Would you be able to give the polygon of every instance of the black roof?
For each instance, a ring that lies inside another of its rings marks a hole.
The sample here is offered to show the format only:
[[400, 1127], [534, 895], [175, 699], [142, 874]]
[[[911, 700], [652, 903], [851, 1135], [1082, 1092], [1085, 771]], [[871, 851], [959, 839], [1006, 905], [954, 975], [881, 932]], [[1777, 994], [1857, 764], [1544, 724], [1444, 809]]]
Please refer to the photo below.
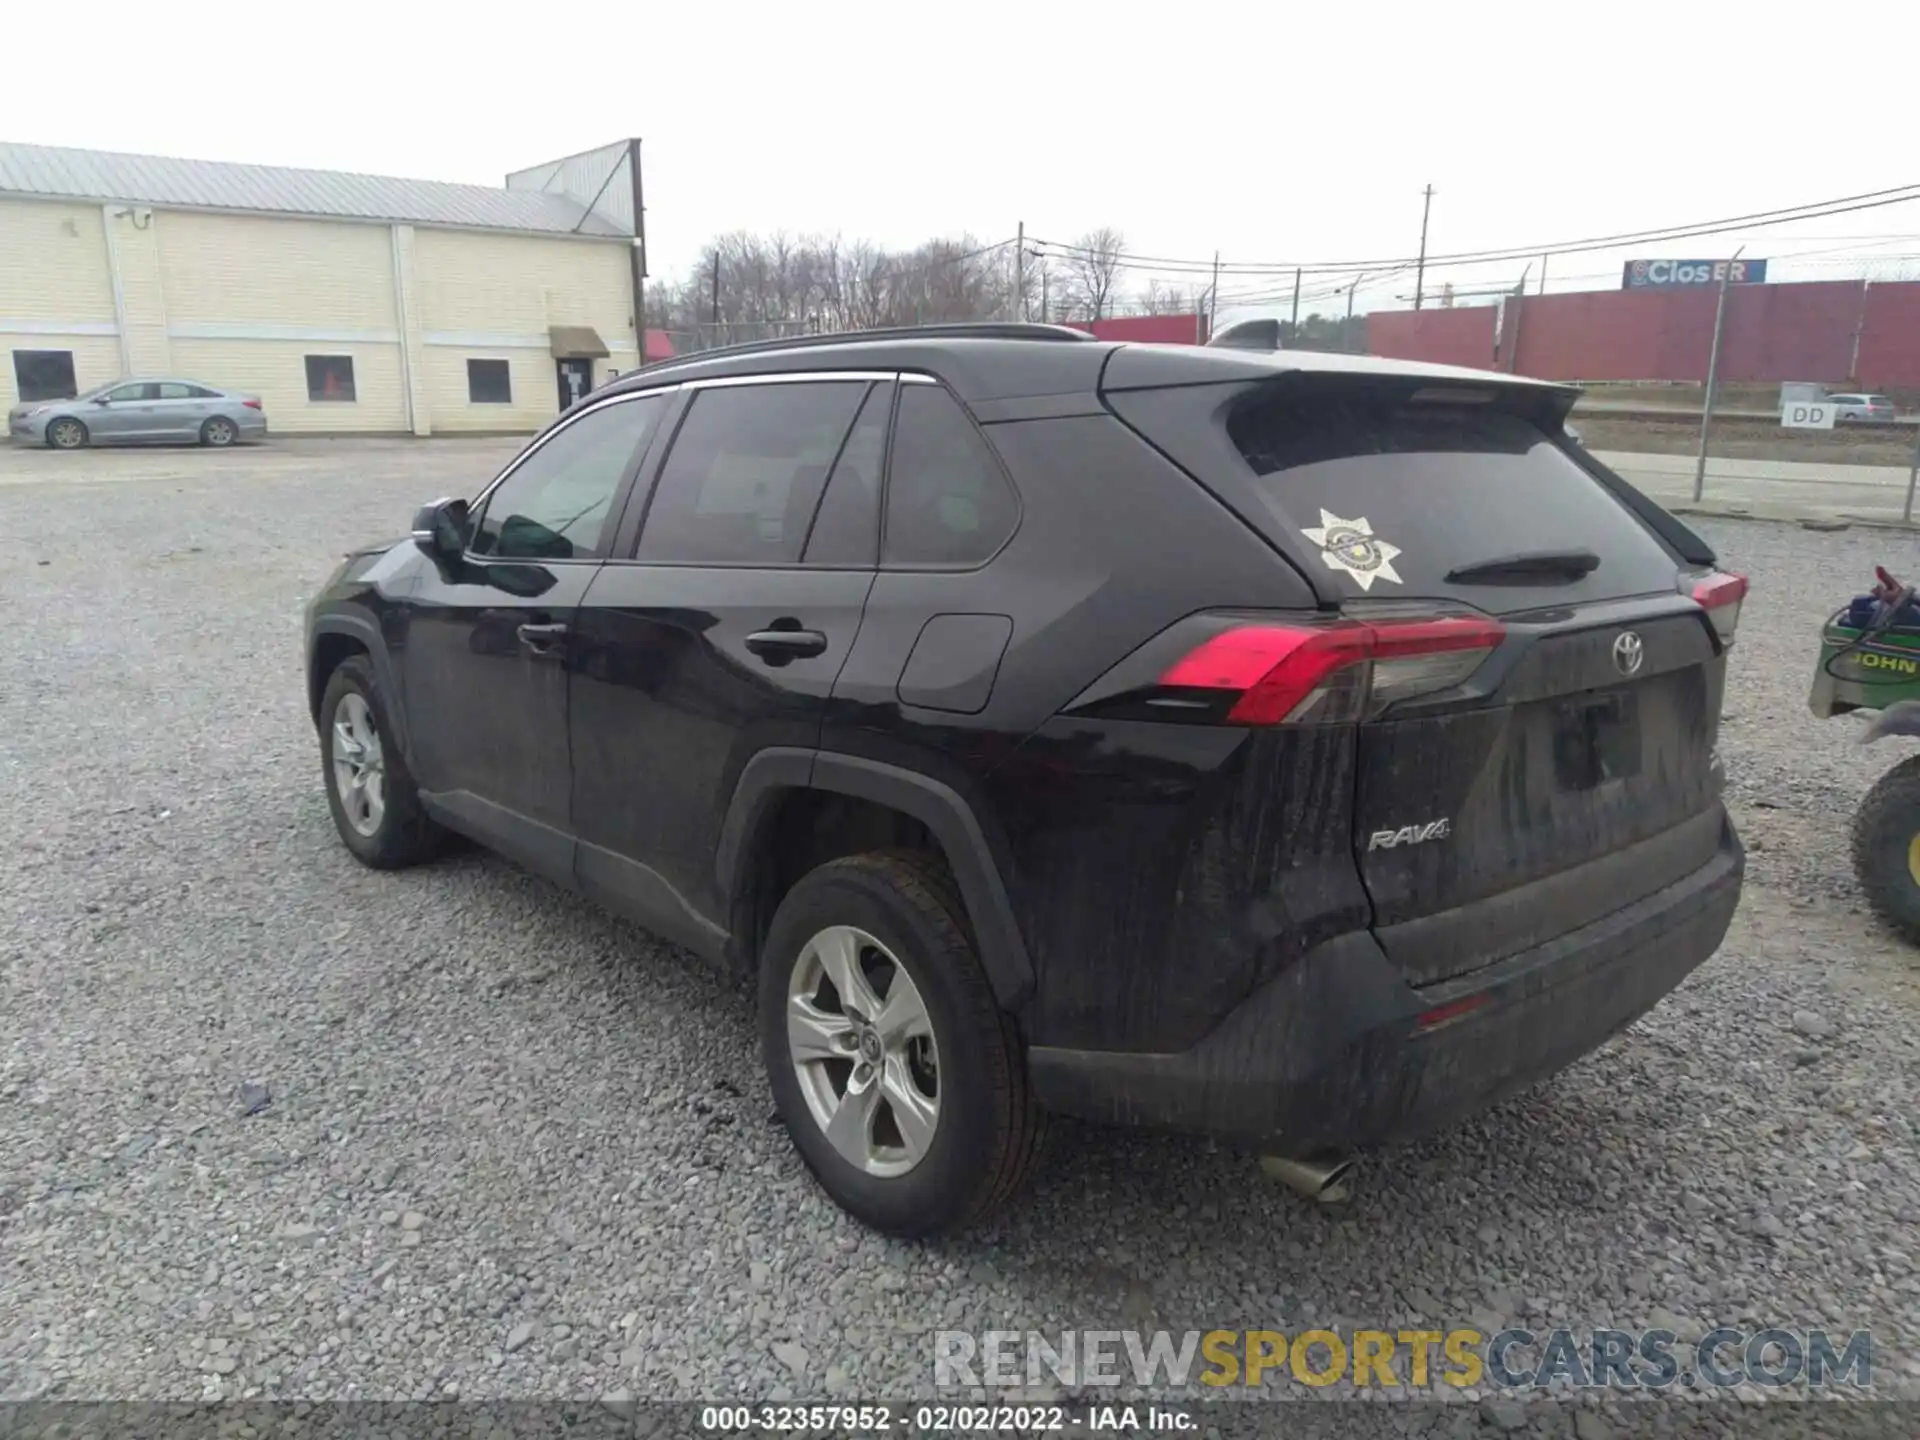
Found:
[[1571, 404], [1577, 389], [1523, 376], [1412, 361], [1302, 350], [1269, 351], [1228, 346], [1147, 345], [1102, 341], [1081, 331], [1050, 325], [987, 322], [897, 328], [791, 337], [715, 349], [651, 365], [620, 378], [603, 393], [628, 392], [699, 379], [808, 371], [914, 370], [939, 376], [970, 403], [1045, 396], [1092, 395], [1099, 391], [1256, 380], [1298, 371], [1491, 383], [1555, 394], [1561, 404]]
[[718, 348], [652, 364], [623, 376], [603, 393], [642, 389], [702, 378], [811, 371], [912, 369], [939, 375], [969, 401], [1095, 390], [1103, 361], [1117, 347], [1078, 330], [1059, 326], [1005, 322], [931, 325], [800, 336]]

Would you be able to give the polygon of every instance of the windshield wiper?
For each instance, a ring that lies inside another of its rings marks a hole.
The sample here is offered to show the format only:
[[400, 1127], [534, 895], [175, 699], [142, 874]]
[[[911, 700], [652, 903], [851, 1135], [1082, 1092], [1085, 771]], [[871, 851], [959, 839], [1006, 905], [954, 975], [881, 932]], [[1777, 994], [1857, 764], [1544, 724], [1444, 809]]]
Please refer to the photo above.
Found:
[[1584, 578], [1600, 566], [1600, 558], [1590, 550], [1569, 550], [1526, 552], [1474, 562], [1451, 570], [1444, 578], [1449, 584], [1514, 584], [1541, 581], [1576, 581]]

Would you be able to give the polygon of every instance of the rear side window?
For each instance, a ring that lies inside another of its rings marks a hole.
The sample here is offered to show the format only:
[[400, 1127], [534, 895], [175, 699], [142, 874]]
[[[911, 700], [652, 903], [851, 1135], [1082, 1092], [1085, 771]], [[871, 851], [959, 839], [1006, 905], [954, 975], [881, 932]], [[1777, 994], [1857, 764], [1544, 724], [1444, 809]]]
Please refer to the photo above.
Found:
[[913, 384], [901, 386], [888, 481], [883, 562], [900, 566], [970, 566], [984, 563], [1003, 545], [1018, 523], [1018, 499], [979, 431], [951, 395], [935, 384]]
[[717, 387], [697, 393], [666, 458], [645, 521], [636, 557], [643, 562], [782, 565], [798, 562], [830, 471], [869, 387], [864, 381], [826, 381]]
[[894, 384], [876, 384], [867, 397], [835, 465], [817, 511], [803, 557], [809, 566], [872, 567], [875, 563], [879, 536], [880, 500], [888, 428], [892, 413]]
[[[1484, 404], [1416, 400], [1407, 388], [1302, 385], [1243, 406], [1229, 419], [1229, 434], [1260, 481], [1264, 497], [1309, 553], [1344, 580], [1339, 588], [1376, 598], [1447, 596], [1498, 612], [1594, 598], [1672, 591], [1677, 563], [1652, 534], [1527, 416]], [[1501, 570], [1497, 562], [1574, 555], [1588, 551], [1599, 563], [1584, 575]]]

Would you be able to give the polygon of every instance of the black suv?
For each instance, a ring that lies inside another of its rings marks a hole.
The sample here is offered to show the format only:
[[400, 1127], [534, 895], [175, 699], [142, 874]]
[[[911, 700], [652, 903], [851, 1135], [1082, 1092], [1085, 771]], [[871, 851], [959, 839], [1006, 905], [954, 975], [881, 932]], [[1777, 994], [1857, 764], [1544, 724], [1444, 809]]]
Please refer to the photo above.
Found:
[[1346, 356], [1114, 344], [1043, 326], [965, 326], [824, 337], [716, 352], [636, 372], [570, 408], [476, 497], [423, 508], [410, 540], [351, 555], [309, 610], [306, 674], [333, 814], [347, 848], [374, 867], [414, 864], [457, 831], [756, 980], [766, 1072], [796, 1148], [834, 1200], [883, 1231], [919, 1234], [981, 1217], [1032, 1169], [1046, 1112], [1212, 1133], [1308, 1164], [1444, 1124], [1569, 1063], [1644, 1012], [1717, 948], [1738, 901], [1744, 856], [1723, 808], [1716, 740], [1726, 661], [1745, 587], [1694, 533], [1565, 438], [1572, 389], [1503, 375]]

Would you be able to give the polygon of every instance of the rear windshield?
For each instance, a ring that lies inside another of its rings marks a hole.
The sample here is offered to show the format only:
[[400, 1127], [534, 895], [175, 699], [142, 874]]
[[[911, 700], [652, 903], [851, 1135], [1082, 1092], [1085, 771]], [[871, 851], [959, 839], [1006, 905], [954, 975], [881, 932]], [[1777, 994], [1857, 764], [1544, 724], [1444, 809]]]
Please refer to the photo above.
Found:
[[[1260, 481], [1264, 497], [1318, 561], [1345, 578], [1339, 589], [1373, 597], [1447, 596], [1498, 612], [1673, 590], [1677, 561], [1633, 515], [1561, 449], [1534, 418], [1492, 404], [1422, 399], [1406, 389], [1294, 386], [1244, 405], [1229, 418], [1229, 434]], [[1549, 557], [1579, 556], [1583, 551], [1599, 562], [1587, 571], [1556, 572]], [[1532, 563], [1501, 571], [1495, 562], [1519, 559]]]

